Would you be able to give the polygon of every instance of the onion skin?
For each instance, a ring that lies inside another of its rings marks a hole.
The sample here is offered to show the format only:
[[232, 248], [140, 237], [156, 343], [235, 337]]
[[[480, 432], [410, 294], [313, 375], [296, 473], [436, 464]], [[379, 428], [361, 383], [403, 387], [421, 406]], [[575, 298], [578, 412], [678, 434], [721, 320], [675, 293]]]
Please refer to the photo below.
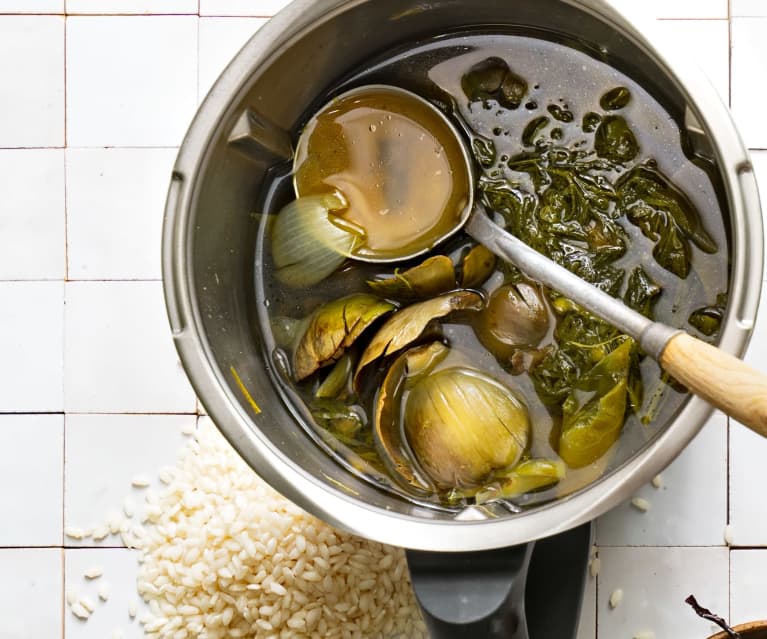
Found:
[[303, 288], [320, 282], [336, 270], [351, 252], [362, 240], [362, 235], [358, 235], [333, 223], [333, 211], [345, 208], [346, 203], [340, 195], [329, 193], [298, 198], [284, 207], [277, 215], [272, 230], [272, 255], [278, 280], [294, 288]]

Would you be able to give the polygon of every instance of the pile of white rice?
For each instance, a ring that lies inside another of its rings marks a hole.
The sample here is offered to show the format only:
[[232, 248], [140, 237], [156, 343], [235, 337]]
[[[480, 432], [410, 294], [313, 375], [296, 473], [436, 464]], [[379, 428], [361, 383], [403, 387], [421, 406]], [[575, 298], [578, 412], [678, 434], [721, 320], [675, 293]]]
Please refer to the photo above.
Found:
[[274, 492], [252, 472], [213, 426], [202, 420], [196, 438], [182, 455], [165, 494], [149, 506], [146, 532], [138, 543], [143, 554], [137, 587], [153, 613], [143, 621], [146, 637], [157, 639], [281, 638], [412, 639], [428, 636], [411, 589], [403, 551], [342, 533], [312, 517]]

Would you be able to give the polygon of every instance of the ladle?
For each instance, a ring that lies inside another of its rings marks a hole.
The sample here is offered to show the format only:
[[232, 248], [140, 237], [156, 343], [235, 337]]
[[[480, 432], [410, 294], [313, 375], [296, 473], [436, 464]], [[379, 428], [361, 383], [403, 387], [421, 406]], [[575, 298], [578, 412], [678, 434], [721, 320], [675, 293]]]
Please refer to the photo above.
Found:
[[[692, 392], [761, 435], [767, 437], [767, 376], [735, 357], [681, 330], [647, 318], [525, 244], [492, 221], [481, 203], [475, 201], [470, 186], [468, 203], [455, 227], [441, 237], [437, 243], [463, 228], [467, 234], [503, 259], [515, 265], [532, 278], [555, 290], [566, 294], [568, 298], [636, 340], [644, 352], [658, 361], [665, 371], [687, 387]], [[352, 97], [358, 92], [381, 91], [397, 94], [404, 99], [417, 101], [430, 109], [443, 120], [460, 144], [467, 169], [470, 185], [474, 185], [474, 163], [464, 138], [445, 114], [419, 95], [391, 85], [365, 85], [346, 92], [336, 99]], [[421, 246], [395, 259], [368, 254], [356, 258], [368, 262], [384, 263], [406, 260], [429, 251], [436, 244], [432, 240], [428, 246]], [[307, 126], [298, 141], [298, 149], [307, 144]], [[332, 100], [314, 118], [333, 106]]]

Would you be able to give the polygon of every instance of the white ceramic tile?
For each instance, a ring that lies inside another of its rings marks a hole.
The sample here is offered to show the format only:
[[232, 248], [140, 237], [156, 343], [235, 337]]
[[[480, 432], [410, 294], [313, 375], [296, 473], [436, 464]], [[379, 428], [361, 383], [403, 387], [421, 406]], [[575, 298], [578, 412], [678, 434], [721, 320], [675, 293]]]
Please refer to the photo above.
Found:
[[111, 148], [107, 149], [67, 149], [67, 223], [69, 279], [161, 279], [160, 252], [162, 223], [165, 201], [172, 168], [177, 153], [176, 149]]
[[744, 360], [752, 366], [763, 371], [767, 363], [767, 283], [763, 281], [762, 286], [759, 309], [752, 334]]
[[[678, 45], [682, 47], [681, 51], [699, 65], [702, 70], [714, 85], [725, 104], [729, 104], [730, 61], [729, 25], [727, 19], [701, 20], [685, 20], [657, 20], [656, 25], [662, 35]], [[674, 6], [674, 2], [665, 3]]]
[[63, 407], [63, 306], [64, 282], [0, 282], [0, 390], [0, 412], [50, 412], [61, 411]]
[[[684, 600], [692, 593], [700, 604], [723, 616], [728, 616], [728, 550], [724, 548], [600, 548], [601, 569], [599, 575], [598, 636], [607, 638], [632, 637], [643, 631], [652, 632], [657, 639], [701, 639], [713, 633], [716, 627], [696, 616]], [[609, 607], [609, 599], [616, 588], [623, 590], [623, 600], [614, 610]]]
[[732, 72], [731, 105], [736, 122], [748, 147], [767, 149], [767, 127], [764, 123], [764, 105], [767, 101], [767, 85], [758, 79], [763, 77], [765, 61], [767, 61], [767, 17], [732, 18], [732, 53], [731, 64]]
[[248, 16], [271, 17], [283, 8], [289, 4], [289, 0], [200, 0], [200, 15], [227, 16]]
[[730, 619], [733, 625], [744, 623], [755, 620], [767, 619], [767, 606], [765, 602], [765, 593], [767, 593], [767, 550], [747, 549], [749, 550], [733, 550], [730, 555], [730, 578], [731, 608]]
[[731, 0], [731, 7], [732, 15], [740, 17], [745, 16], [767, 16], [767, 2], [764, 0]]
[[0, 13], [9, 14], [52, 14], [64, 12], [64, 0], [0, 0]]
[[47, 147], [64, 146], [64, 16], [0, 16], [0, 59], [3, 63], [0, 67], [0, 103], [2, 110], [0, 121], [0, 148], [11, 147]]
[[725, 20], [728, 16], [727, 0], [608, 0], [617, 8], [628, 15], [637, 16], [643, 15], [654, 18], [673, 19], [709, 19], [716, 18]]
[[[67, 606], [64, 611], [64, 623], [66, 639], [107, 639], [114, 636], [117, 630], [121, 639], [143, 639], [144, 633], [138, 619], [150, 610], [137, 593], [136, 580], [138, 572], [138, 552], [119, 548], [100, 549], [83, 548], [65, 550], [65, 592], [74, 591], [81, 597], [86, 597], [93, 601], [95, 609], [87, 621], [78, 620]], [[84, 572], [95, 566], [103, 567], [103, 575], [97, 579], [89, 580], [84, 577]], [[105, 585], [108, 589], [108, 597], [106, 603], [99, 598], [99, 588]], [[136, 619], [129, 617], [129, 609], [135, 605], [137, 610]]]
[[684, 19], [726, 19], [728, 16], [728, 0], [652, 0], [656, 18]]
[[198, 7], [197, 0], [66, 0], [66, 9], [68, 14], [196, 14]]
[[0, 486], [6, 487], [0, 493], [0, 507], [3, 523], [0, 527], [0, 546], [56, 546], [62, 543], [63, 496], [63, 464], [64, 448], [63, 415], [33, 415], [11, 414], [0, 416]]
[[0, 191], [3, 195], [3, 203], [0, 209], [0, 279], [20, 280], [25, 279], [65, 279], [65, 269], [64, 151], [60, 149], [2, 149], [0, 153]]
[[[755, 434], [732, 419], [730, 426], [730, 458], [729, 462], [730, 492], [730, 520], [734, 545], [767, 546], [767, 510], [756, 506], [754, 500], [754, 488], [767, 484], [767, 466], [764, 462], [767, 457], [767, 440]], [[749, 347], [745, 357], [745, 361], [763, 372], [767, 361], [767, 284], [763, 284], [760, 308]]]
[[[765, 250], [767, 250], [767, 151], [751, 151], [750, 154], [760, 194], [763, 222], [763, 228], [765, 235]], [[767, 269], [763, 275], [767, 280]], [[762, 308], [767, 304], [767, 299], [765, 302]]]
[[258, 29], [267, 22], [267, 18], [201, 18], [199, 25], [199, 75], [198, 96], [201, 101], [220, 74], [233, 57]]
[[62, 550], [46, 548], [44, 549], [0, 549], [0, 636], [4, 639], [63, 639], [61, 624], [61, 610], [63, 598], [62, 587]]
[[194, 394], [181, 366], [171, 340], [160, 282], [68, 282], [66, 291], [65, 329], [66, 333], [65, 366], [65, 405], [68, 412], [127, 412], [194, 413], [196, 408]]
[[767, 546], [767, 510], [763, 506], [760, 490], [767, 484], [767, 440], [741, 425], [732, 421], [730, 433], [730, 520], [733, 544], [739, 546]]
[[[114, 510], [122, 515], [126, 497], [134, 504], [135, 513], [131, 519], [133, 523], [139, 523], [146, 504], [145, 497], [150, 492], [161, 493], [164, 487], [157, 477], [162, 467], [173, 466], [188, 438], [182, 434], [185, 429], [195, 429], [196, 415], [93, 415], [71, 414], [66, 416], [65, 511], [65, 526], [88, 530], [104, 525]], [[120, 546], [120, 537], [111, 535], [102, 540], [87, 539], [77, 540], [67, 536], [64, 540], [66, 546]], [[152, 484], [146, 488], [132, 487], [132, 481], [138, 477], [147, 478]]]
[[197, 75], [197, 16], [114, 16], [108, 17], [86, 16], [68, 18], [67, 23], [67, 121], [69, 146], [178, 146], [195, 111]]
[[597, 613], [597, 577], [592, 577], [589, 573], [583, 598], [580, 618], [577, 632], [576, 639], [596, 639], [597, 635], [597, 627], [596, 623]]
[[600, 546], [701, 546], [724, 545], [724, 533], [727, 520], [727, 417], [717, 411], [693, 441], [662, 474], [663, 487], [658, 489], [648, 483], [635, 494], [651, 503], [648, 512], [640, 512], [628, 501], [600, 518], [597, 523], [597, 541]]

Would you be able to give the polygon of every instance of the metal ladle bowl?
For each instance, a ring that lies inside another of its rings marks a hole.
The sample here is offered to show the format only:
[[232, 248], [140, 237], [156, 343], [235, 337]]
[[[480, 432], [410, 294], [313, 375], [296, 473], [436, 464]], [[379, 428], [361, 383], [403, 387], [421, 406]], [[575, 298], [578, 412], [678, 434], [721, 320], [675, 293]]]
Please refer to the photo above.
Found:
[[[298, 140], [296, 158], [306, 154], [313, 121], [333, 106], [340, 99], [353, 98], [357, 95], [382, 93], [395, 94], [404, 102], [411, 101], [429, 109], [445, 126], [459, 143], [469, 185], [468, 200], [455, 225], [435, 241], [431, 239], [393, 258], [389, 255], [380, 256], [372, 252], [353, 257], [362, 261], [383, 264], [408, 260], [425, 253], [463, 228], [467, 234], [501, 258], [515, 265], [530, 277], [557, 291], [566, 292], [568, 298], [636, 340], [644, 352], [657, 360], [668, 373], [711, 404], [763, 436], [767, 438], [767, 376], [733, 356], [676, 328], [649, 319], [535, 250], [493, 222], [482, 204], [475, 200], [473, 186], [476, 182], [475, 164], [465, 139], [447, 116], [429, 101], [410, 91], [390, 85], [363, 85], [346, 92], [332, 100], [314, 115]], [[383, 181], [395, 178], [383, 174]]]

